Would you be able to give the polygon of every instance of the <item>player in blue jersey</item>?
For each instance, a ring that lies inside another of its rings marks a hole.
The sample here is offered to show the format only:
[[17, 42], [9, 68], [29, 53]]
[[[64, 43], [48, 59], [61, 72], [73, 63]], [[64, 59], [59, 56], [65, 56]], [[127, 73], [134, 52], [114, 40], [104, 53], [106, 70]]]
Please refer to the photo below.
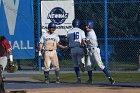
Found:
[[85, 40], [85, 35], [84, 31], [79, 28], [80, 24], [80, 21], [78, 19], [74, 19], [72, 23], [73, 28], [68, 32], [67, 36], [69, 44], [69, 46], [71, 50], [72, 60], [74, 65], [74, 69], [77, 77], [77, 83], [81, 83], [80, 68], [82, 72], [83, 71], [85, 70], [84, 54], [83, 46], [84, 46], [86, 45]]

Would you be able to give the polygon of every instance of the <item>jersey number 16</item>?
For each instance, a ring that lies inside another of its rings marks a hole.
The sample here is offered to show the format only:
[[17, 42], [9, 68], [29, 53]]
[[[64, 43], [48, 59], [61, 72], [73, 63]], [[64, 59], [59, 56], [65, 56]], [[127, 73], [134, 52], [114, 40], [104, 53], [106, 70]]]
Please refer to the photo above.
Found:
[[74, 35], [74, 40], [79, 39], [79, 32], [75, 32], [73, 33]]

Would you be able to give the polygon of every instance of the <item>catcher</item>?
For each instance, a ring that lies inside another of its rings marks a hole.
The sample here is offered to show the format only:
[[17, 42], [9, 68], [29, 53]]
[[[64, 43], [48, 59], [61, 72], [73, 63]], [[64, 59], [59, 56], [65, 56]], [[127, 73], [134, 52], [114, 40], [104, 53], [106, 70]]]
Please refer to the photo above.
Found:
[[4, 84], [3, 79], [2, 72], [5, 68], [7, 64], [7, 55], [9, 54], [10, 61], [9, 65], [12, 66], [13, 66], [13, 60], [12, 49], [10, 45], [8, 40], [3, 36], [0, 36], [0, 93], [3, 93], [5, 91], [4, 88]]

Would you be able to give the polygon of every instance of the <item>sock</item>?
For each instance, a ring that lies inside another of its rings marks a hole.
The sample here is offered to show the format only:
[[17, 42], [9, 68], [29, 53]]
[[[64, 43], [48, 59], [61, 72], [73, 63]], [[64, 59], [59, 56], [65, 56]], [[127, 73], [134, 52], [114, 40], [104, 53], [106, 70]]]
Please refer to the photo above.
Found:
[[80, 78], [80, 72], [79, 67], [74, 67], [74, 68], [77, 78]]
[[45, 80], [49, 80], [50, 79], [49, 76], [49, 71], [44, 71]]
[[106, 66], [103, 70], [103, 71], [109, 79], [110, 78], [111, 78], [110, 74], [106, 68]]
[[88, 71], [89, 80], [92, 80], [92, 70], [90, 71]]
[[60, 74], [60, 73], [59, 69], [58, 71], [55, 71], [56, 78], [59, 78]]

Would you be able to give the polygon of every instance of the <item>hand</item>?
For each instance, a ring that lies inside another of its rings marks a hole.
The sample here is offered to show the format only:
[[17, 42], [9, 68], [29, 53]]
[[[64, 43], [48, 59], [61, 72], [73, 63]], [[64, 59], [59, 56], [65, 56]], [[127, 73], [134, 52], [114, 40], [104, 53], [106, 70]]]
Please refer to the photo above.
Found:
[[9, 63], [10, 66], [14, 66], [14, 63], [12, 62]]
[[69, 47], [68, 46], [64, 46], [63, 50], [64, 49], [68, 49]]
[[41, 51], [39, 51], [39, 55], [41, 58], [42, 54]]

